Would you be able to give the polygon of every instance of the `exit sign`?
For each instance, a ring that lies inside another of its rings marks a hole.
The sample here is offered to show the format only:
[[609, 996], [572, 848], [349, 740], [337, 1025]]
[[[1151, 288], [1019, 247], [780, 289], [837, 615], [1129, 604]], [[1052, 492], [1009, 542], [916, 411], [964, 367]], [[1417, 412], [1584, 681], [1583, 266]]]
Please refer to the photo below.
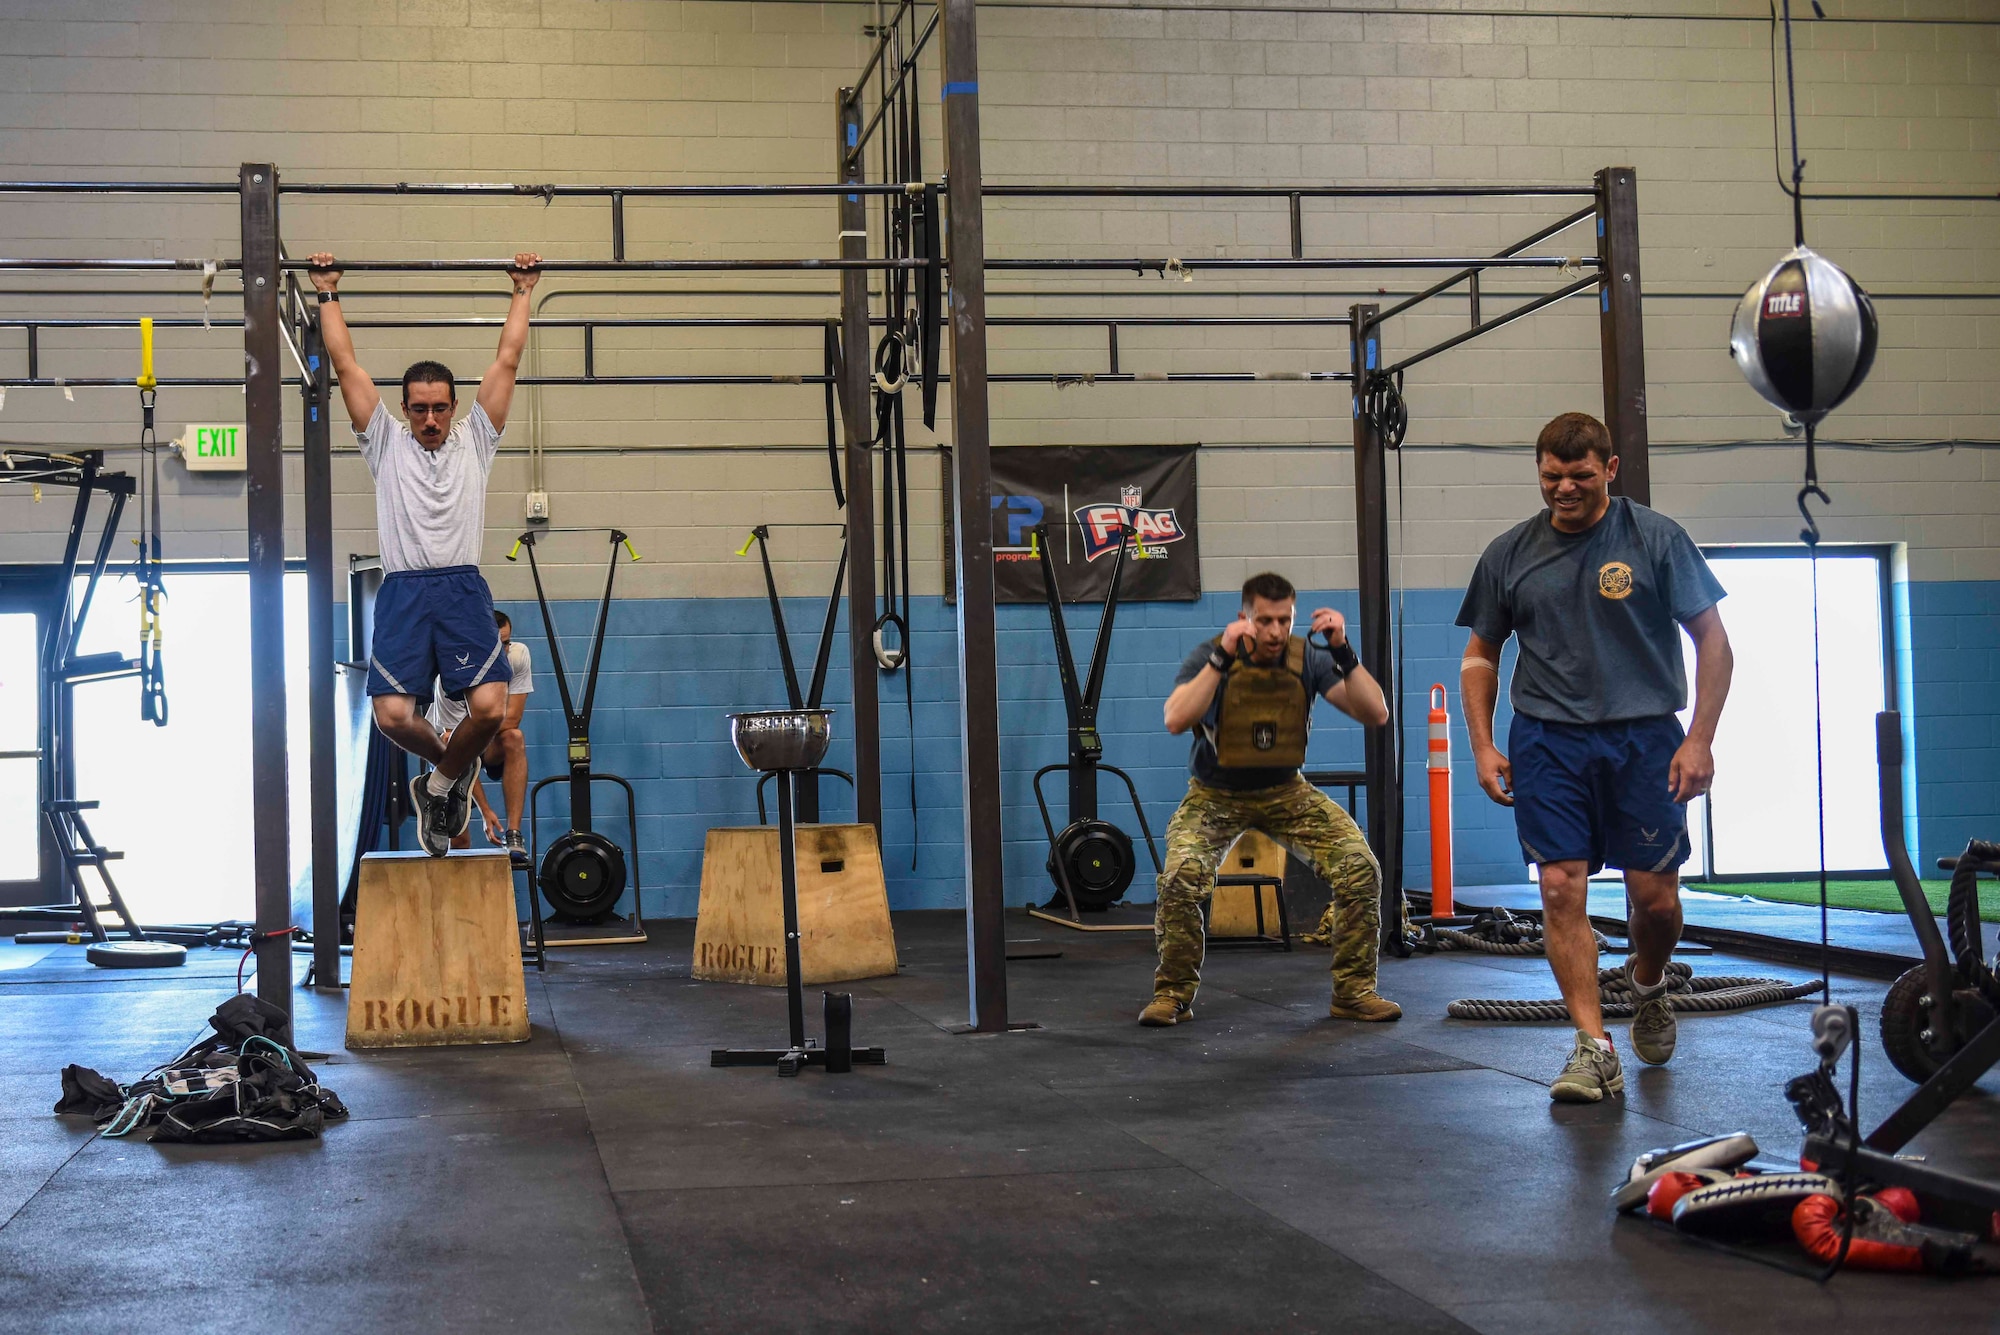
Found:
[[184, 464], [191, 471], [244, 471], [246, 466], [242, 449], [244, 427], [237, 425], [201, 425], [189, 424], [179, 442]]

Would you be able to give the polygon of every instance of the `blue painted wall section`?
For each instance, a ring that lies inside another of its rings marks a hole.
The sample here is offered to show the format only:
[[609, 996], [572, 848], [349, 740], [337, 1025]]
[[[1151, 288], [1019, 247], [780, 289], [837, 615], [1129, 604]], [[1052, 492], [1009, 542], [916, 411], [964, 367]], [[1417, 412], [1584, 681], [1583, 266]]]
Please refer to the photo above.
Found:
[[[626, 776], [637, 788], [648, 916], [685, 916], [695, 912], [703, 840], [709, 826], [755, 823], [754, 779], [728, 744], [726, 713], [782, 704], [783, 686], [766, 604], [752, 599], [619, 600], [611, 611], [593, 731], [597, 766]], [[2000, 722], [1996, 722], [1995, 682], [2000, 679], [2000, 583], [1952, 582], [1908, 586], [1920, 849], [1926, 858], [2000, 832]], [[881, 681], [884, 853], [893, 908], [941, 908], [962, 904], [963, 866], [954, 610], [935, 597], [913, 601], [914, 740], [900, 675]], [[1429, 885], [1425, 699], [1433, 681], [1450, 690], [1457, 881], [1464, 886], [1525, 880], [1511, 815], [1477, 790], [1456, 688], [1465, 632], [1454, 626], [1459, 590], [1409, 590], [1400, 601], [1406, 707], [1407, 884]], [[1159, 711], [1181, 657], [1228, 622], [1237, 602], [1233, 590], [1189, 602], [1122, 606], [1099, 715], [1107, 760], [1131, 772], [1157, 838], [1185, 788], [1188, 741], [1164, 733]], [[1043, 867], [1046, 847], [1030, 783], [1035, 768], [1064, 759], [1065, 723], [1046, 610], [1034, 605], [998, 609], [1007, 902], [1045, 902], [1053, 891]], [[517, 634], [535, 649], [538, 694], [524, 717], [533, 775], [561, 772], [563, 737], [538, 611], [532, 603], [509, 603]], [[1320, 705], [1309, 753], [1311, 767], [1359, 768], [1362, 736], [1357, 724]], [[850, 691], [843, 620], [825, 698], [837, 712], [829, 765], [851, 770], [853, 740], [842, 725]], [[574, 675], [580, 673], [595, 604], [565, 601], [555, 607]], [[802, 665], [809, 661], [821, 605], [811, 598], [786, 602]], [[1081, 671], [1097, 626], [1095, 607], [1066, 608]], [[1105, 776], [1100, 812], [1137, 836], [1121, 784]], [[855, 808], [843, 784], [827, 779], [823, 807], [829, 820], [850, 820]], [[1349, 593], [1306, 592], [1301, 607], [1332, 606], [1355, 618]], [[1044, 782], [1058, 829], [1065, 821], [1066, 790], [1058, 773]], [[567, 794], [556, 785], [543, 794], [544, 817], [562, 820]], [[1143, 851], [1131, 899], [1151, 900], [1150, 864]], [[1503, 738], [1511, 715], [1503, 698], [1496, 729]], [[603, 827], [622, 836], [620, 810]], [[913, 771], [917, 814], [909, 810]]]

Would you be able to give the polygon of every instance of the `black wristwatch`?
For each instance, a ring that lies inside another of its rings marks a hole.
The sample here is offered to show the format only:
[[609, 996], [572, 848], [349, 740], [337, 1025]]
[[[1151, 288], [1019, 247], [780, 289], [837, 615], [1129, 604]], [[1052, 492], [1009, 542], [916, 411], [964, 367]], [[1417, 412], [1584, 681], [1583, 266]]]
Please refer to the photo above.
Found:
[[336, 303], [339, 301], [339, 293], [331, 291], [319, 291], [317, 295], [318, 304], [322, 305]]

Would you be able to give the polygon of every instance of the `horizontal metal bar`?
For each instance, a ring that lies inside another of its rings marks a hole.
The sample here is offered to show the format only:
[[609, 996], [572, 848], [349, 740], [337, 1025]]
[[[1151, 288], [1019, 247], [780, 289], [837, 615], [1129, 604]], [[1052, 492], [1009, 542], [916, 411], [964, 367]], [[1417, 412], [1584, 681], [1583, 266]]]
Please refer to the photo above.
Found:
[[1535, 300], [1527, 303], [1385, 368], [1380, 374], [1391, 376], [1470, 340], [1581, 292], [1600, 283], [1601, 275], [1593, 274]]
[[1517, 257], [1501, 260], [1474, 257], [1260, 258], [1171, 259], [1019, 258], [988, 258], [985, 266], [990, 270], [1042, 270], [1064, 272], [1088, 271], [1191, 272], [1206, 270], [1366, 270], [1387, 269], [1457, 269], [1472, 266], [1525, 269], [1597, 266], [1595, 255], [1571, 259], [1553, 256]]
[[[0, 258], [0, 271], [73, 271], [80, 270], [124, 272], [129, 271], [202, 271], [207, 261], [199, 259], [118, 259], [42, 258], [38, 259]], [[240, 270], [240, 260], [217, 261], [220, 269]]]
[[[987, 378], [994, 383], [1054, 383], [1058, 386], [1139, 383], [1262, 383], [1337, 382], [1352, 380], [1348, 371], [1270, 372], [1039, 372], [991, 373]], [[823, 385], [834, 381], [824, 374], [768, 375], [658, 375], [518, 376], [516, 383], [522, 386], [624, 386]], [[0, 388], [132, 388], [131, 378], [89, 377], [59, 380], [51, 379], [0, 378]], [[159, 388], [240, 388], [242, 380], [216, 377], [158, 377]], [[478, 385], [477, 379], [460, 378], [459, 386]], [[282, 382], [288, 386], [300, 385], [299, 377], [288, 377]], [[940, 383], [951, 383], [950, 373], [939, 374]]]
[[161, 194], [165, 193], [235, 195], [239, 193], [238, 182], [132, 182], [110, 181], [0, 181], [0, 193], [17, 194]]
[[796, 196], [879, 195], [904, 193], [902, 183], [845, 184], [830, 182], [753, 184], [697, 184], [651, 185], [401, 182], [393, 183], [346, 183], [280, 182], [280, 194], [339, 196], [479, 196], [542, 199], [577, 197], [607, 197], [615, 193], [630, 198], [718, 198]]
[[1122, 198], [1262, 198], [1285, 199], [1295, 195], [1306, 198], [1561, 197], [1595, 196], [1595, 186], [1414, 186], [1392, 187], [1362, 186], [1145, 186], [1117, 185], [986, 185], [981, 192], [987, 198], [1030, 197], [1071, 198], [1091, 197]]
[[[1595, 215], [1597, 207], [1594, 202], [1564, 219], [1552, 224], [1500, 251], [1495, 258], [1509, 258]], [[1378, 328], [1388, 320], [1439, 294], [1445, 290], [1477, 274], [1487, 266], [1483, 264], [1453, 275], [1410, 298], [1377, 315], [1373, 323]]]
[[[931, 262], [923, 259], [831, 258], [748, 260], [545, 260], [536, 266], [539, 273], [627, 272], [631, 273], [672, 272], [921, 269]], [[349, 272], [506, 272], [514, 267], [511, 258], [486, 259], [398, 260], [338, 260], [330, 267]], [[287, 260], [281, 267], [294, 273], [313, 269], [309, 261]]]

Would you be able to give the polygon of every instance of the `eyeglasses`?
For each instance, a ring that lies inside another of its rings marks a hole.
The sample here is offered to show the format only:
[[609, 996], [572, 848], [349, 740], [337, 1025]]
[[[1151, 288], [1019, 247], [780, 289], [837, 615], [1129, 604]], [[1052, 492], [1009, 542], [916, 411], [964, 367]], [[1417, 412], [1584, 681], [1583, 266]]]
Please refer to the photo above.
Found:
[[437, 416], [449, 418], [454, 406], [450, 404], [436, 405], [418, 405], [405, 403], [405, 410], [408, 415], [414, 418]]

